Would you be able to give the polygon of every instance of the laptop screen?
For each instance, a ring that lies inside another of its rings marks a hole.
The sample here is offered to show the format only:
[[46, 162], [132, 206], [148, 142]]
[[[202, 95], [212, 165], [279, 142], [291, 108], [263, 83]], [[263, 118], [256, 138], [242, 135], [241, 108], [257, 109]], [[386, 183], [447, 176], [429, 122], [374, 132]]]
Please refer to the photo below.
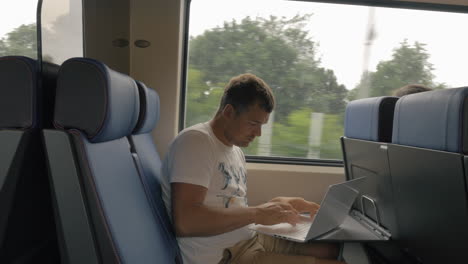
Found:
[[323, 234], [341, 225], [347, 216], [354, 202], [359, 194], [359, 187], [365, 181], [365, 177], [360, 178], [338, 184], [330, 185], [328, 190], [324, 197], [319, 210], [314, 218], [312, 225], [307, 235], [307, 239], [309, 239]]

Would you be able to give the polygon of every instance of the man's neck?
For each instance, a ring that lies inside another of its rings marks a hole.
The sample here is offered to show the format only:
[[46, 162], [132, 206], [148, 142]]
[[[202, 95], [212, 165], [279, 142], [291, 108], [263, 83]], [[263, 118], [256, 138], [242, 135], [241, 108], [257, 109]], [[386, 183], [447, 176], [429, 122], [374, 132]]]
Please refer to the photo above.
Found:
[[209, 120], [209, 124], [211, 127], [215, 136], [225, 145], [229, 147], [233, 146], [232, 145], [227, 139], [225, 136], [225, 124], [223, 119], [217, 115], [215, 115], [215, 116], [210, 122]]

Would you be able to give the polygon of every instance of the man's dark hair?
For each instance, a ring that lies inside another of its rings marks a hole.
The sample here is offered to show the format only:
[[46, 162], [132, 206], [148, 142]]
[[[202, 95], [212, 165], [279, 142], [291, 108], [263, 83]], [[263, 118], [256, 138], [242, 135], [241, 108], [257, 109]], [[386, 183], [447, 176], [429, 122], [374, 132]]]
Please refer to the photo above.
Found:
[[241, 112], [247, 111], [250, 106], [257, 104], [264, 110], [269, 113], [271, 113], [275, 105], [275, 100], [271, 89], [261, 78], [249, 73], [245, 73], [232, 78], [226, 86], [219, 106], [218, 113], [223, 110], [226, 105], [228, 104], [232, 105], [238, 115]]
[[417, 93], [421, 92], [432, 91], [432, 89], [427, 87], [423, 85], [417, 84], [411, 84], [404, 86], [396, 90], [394, 93], [395, 96], [400, 97], [405, 95]]

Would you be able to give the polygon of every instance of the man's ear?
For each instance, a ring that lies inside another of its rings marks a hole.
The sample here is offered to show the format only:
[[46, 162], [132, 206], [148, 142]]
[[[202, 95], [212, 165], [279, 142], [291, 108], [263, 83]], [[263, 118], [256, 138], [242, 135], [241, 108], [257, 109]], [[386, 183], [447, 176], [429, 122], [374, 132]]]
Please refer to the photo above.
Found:
[[233, 119], [235, 117], [236, 113], [234, 107], [230, 104], [226, 104], [222, 112], [224, 118], [229, 119]]

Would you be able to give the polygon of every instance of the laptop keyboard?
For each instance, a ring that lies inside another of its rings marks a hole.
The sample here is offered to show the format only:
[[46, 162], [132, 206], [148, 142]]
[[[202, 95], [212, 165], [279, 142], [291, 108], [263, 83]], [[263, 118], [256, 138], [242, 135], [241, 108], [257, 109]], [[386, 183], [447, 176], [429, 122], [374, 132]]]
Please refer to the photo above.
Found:
[[298, 236], [305, 237], [310, 228], [311, 224], [310, 222], [308, 223], [300, 223], [296, 224], [296, 226], [292, 228], [290, 234], [293, 236]]
[[304, 223], [299, 223], [295, 225], [297, 226], [292, 226], [288, 224], [283, 224], [283, 226], [279, 228], [276, 228], [270, 232], [274, 233], [275, 235], [284, 236], [288, 236], [298, 238], [305, 238], [309, 229], [310, 229], [311, 223], [309, 222], [302, 222]]
[[304, 240], [309, 230], [312, 223], [312, 219], [308, 216], [303, 216], [300, 222], [293, 226], [287, 223], [283, 223], [271, 226], [256, 225], [251, 229], [258, 231], [262, 233], [273, 235], [282, 238], [293, 238], [299, 240]]

